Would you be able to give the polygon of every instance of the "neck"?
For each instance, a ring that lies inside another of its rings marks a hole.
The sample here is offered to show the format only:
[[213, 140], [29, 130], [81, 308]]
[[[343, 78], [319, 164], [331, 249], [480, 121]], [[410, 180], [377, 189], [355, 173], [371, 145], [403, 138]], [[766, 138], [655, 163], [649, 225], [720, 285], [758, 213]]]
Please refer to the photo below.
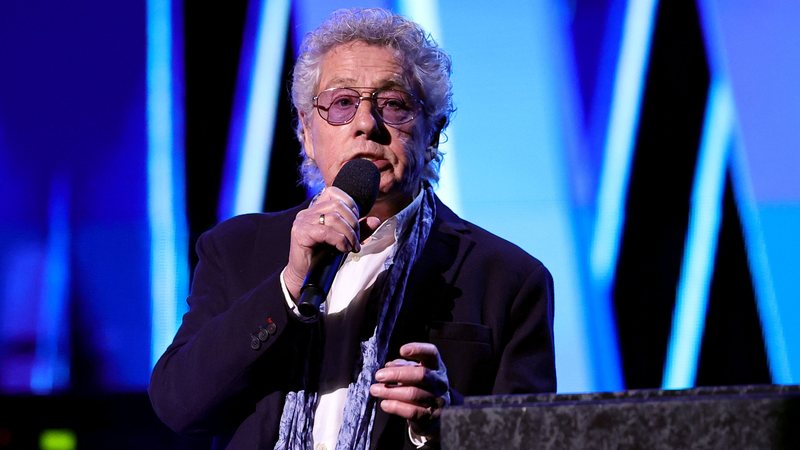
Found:
[[379, 218], [382, 223], [402, 210], [410, 203], [411, 199], [404, 199], [404, 202], [386, 202], [378, 200], [374, 205], [369, 214], [369, 216], [374, 216]]
[[378, 217], [382, 223], [402, 210], [410, 204], [419, 192], [419, 187], [412, 192], [395, 192], [384, 195], [380, 194], [379, 195], [368, 215]]

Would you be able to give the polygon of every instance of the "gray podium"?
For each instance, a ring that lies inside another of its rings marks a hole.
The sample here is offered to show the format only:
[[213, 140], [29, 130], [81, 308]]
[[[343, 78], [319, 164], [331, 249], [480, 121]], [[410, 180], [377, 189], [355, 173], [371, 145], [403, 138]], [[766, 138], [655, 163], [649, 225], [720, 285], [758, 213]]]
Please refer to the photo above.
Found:
[[800, 449], [800, 386], [764, 385], [759, 386], [717, 387], [682, 390], [635, 390], [611, 393], [495, 396], [466, 398], [464, 405], [447, 408], [442, 414], [442, 449], [496, 449]]

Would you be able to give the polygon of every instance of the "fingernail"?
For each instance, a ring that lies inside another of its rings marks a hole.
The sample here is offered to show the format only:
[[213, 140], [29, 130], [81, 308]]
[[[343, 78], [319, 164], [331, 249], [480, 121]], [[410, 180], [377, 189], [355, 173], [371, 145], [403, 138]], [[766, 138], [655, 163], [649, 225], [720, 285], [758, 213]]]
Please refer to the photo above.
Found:
[[375, 379], [378, 381], [384, 381], [386, 378], [385, 373], [379, 370], [380, 371], [377, 371], [375, 375]]

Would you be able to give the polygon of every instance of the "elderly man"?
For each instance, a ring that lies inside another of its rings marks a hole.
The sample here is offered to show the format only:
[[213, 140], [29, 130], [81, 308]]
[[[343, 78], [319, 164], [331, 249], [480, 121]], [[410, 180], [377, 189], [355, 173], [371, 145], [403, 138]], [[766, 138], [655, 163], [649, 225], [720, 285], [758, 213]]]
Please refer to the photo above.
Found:
[[[553, 392], [556, 387], [553, 341], [553, 282], [546, 266], [516, 246], [456, 216], [433, 193], [440, 163], [439, 138], [453, 112], [449, 57], [414, 23], [382, 9], [339, 10], [306, 38], [294, 70], [292, 93], [298, 116], [297, 134], [303, 149], [302, 180], [321, 189], [313, 199], [284, 212], [242, 215], [220, 223], [198, 239], [198, 261], [186, 314], [176, 337], [154, 368], [149, 391], [155, 411], [167, 425], [179, 432], [213, 435], [215, 448], [360, 449], [420, 448], [437, 446], [441, 410], [469, 395]], [[324, 294], [319, 320], [309, 320], [298, 305], [318, 254], [323, 250], [342, 255], [329, 291]], [[361, 212], [354, 194], [334, 183], [343, 167], [353, 160], [367, 160], [377, 170], [374, 203]]]

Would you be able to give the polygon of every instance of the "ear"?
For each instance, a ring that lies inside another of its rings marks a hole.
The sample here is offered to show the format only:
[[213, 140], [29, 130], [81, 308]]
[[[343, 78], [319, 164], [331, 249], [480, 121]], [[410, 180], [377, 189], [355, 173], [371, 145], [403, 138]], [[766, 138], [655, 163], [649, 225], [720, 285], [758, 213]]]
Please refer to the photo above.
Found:
[[429, 147], [438, 148], [440, 137], [440, 131], [434, 131], [432, 134], [431, 138], [428, 145]]
[[440, 135], [444, 128], [446, 124], [447, 119], [446, 117], [442, 117], [436, 122], [429, 145], [435, 148], [438, 148], [440, 137]]
[[447, 118], [443, 117], [438, 120], [432, 133], [428, 148], [438, 149], [440, 138], [441, 133], [446, 123], [446, 119]]
[[309, 122], [310, 118], [307, 117], [306, 114], [301, 112], [299, 115], [299, 119], [302, 125], [302, 132], [303, 148], [306, 155], [309, 159], [314, 159], [314, 152], [313, 141], [310, 136], [311, 136], [311, 132]]

